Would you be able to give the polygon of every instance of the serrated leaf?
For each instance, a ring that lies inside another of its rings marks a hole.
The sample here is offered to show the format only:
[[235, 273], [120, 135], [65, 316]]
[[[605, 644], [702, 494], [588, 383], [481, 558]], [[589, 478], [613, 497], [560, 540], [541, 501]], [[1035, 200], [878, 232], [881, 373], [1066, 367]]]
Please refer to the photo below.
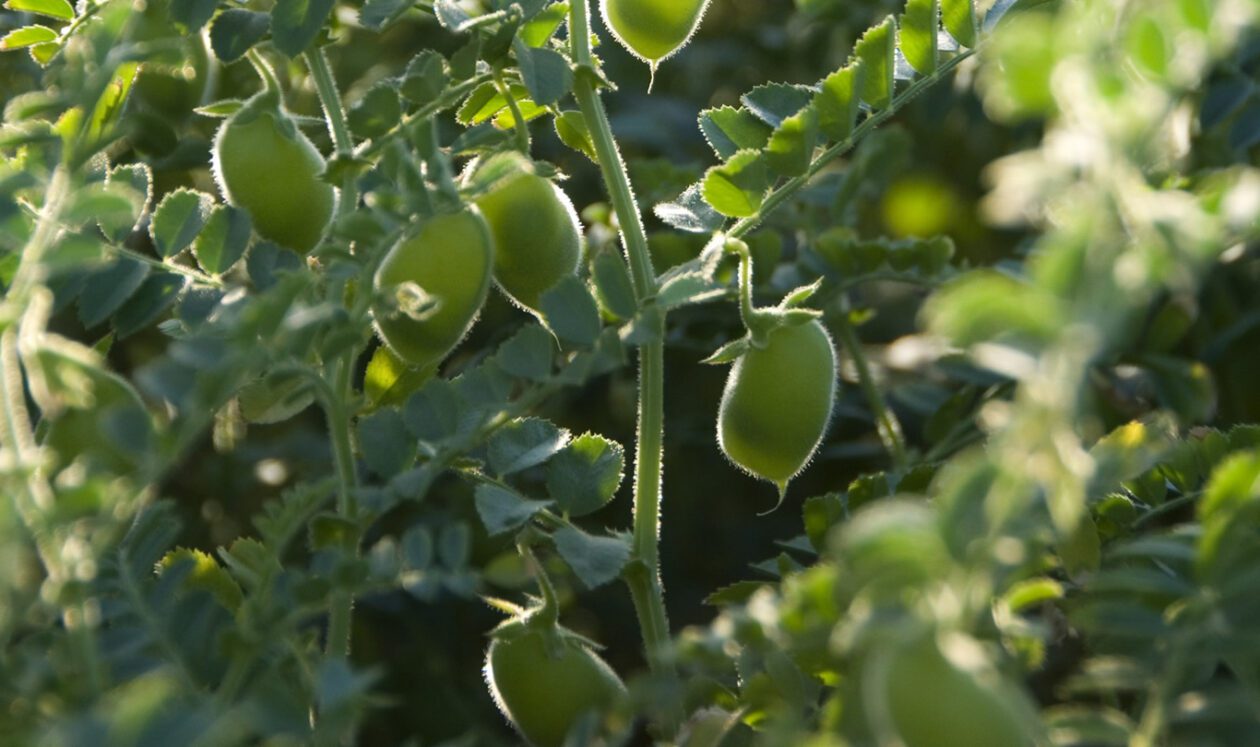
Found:
[[182, 0], [170, 4], [170, 13], [171, 19], [186, 34], [197, 32], [212, 18], [219, 5], [218, 0]]
[[148, 327], [177, 301], [187, 282], [183, 276], [173, 273], [157, 273], [148, 276], [129, 300], [115, 314], [113, 322], [117, 338], [122, 339]]
[[543, 294], [540, 300], [540, 307], [549, 327], [561, 341], [584, 347], [591, 345], [597, 338], [602, 328], [597, 305], [585, 283], [576, 276], [567, 276]]
[[70, 225], [78, 225], [94, 219], [111, 230], [102, 230], [113, 240], [125, 237], [140, 218], [145, 202], [145, 195], [126, 184], [93, 183], [72, 193], [62, 216], [63, 221]]
[[705, 598], [703, 603], [708, 606], [720, 606], [741, 605], [745, 603], [759, 590], [767, 585], [765, 582], [755, 581], [740, 581], [720, 588], [711, 593]]
[[548, 6], [528, 20], [520, 30], [519, 35], [523, 42], [532, 47], [541, 47], [551, 38], [567, 18], [570, 5], [566, 2], [557, 2]]
[[769, 83], [755, 88], [741, 96], [740, 101], [752, 114], [773, 128], [779, 127], [785, 119], [795, 114], [808, 105], [815, 94], [814, 90], [806, 86], [777, 83]]
[[629, 269], [621, 255], [613, 251], [600, 251], [592, 262], [592, 278], [595, 284], [596, 297], [601, 307], [612, 316], [622, 320], [631, 318], [637, 310], [637, 302]]
[[769, 177], [764, 160], [759, 151], [742, 150], [725, 163], [710, 169], [703, 178], [703, 197], [718, 212], [728, 217], [742, 218], [756, 214], [769, 186]]
[[379, 406], [402, 403], [432, 377], [436, 370], [436, 366], [419, 369], [411, 366], [400, 358], [385, 345], [381, 345], [376, 350], [366, 369], [364, 381], [364, 393], [372, 405]]
[[127, 301], [139, 288], [149, 273], [149, 265], [124, 257], [116, 260], [110, 267], [99, 273], [94, 274], [78, 298], [79, 318], [85, 327], [91, 328], [105, 321]]
[[229, 270], [244, 254], [251, 240], [252, 224], [249, 216], [245, 211], [230, 205], [218, 205], [210, 214], [203, 228], [193, 243], [193, 253], [198, 263], [206, 273], [218, 275]]
[[58, 37], [57, 31], [42, 25], [31, 25], [11, 31], [0, 39], [0, 51], [17, 50], [55, 41]]
[[550, 105], [558, 101], [571, 90], [573, 82], [573, 74], [565, 57], [552, 49], [530, 46], [518, 37], [513, 44], [513, 48], [523, 81], [533, 101], [542, 106]]
[[702, 134], [720, 159], [728, 159], [738, 151], [744, 149], [758, 150], [764, 147], [768, 141], [773, 129], [747, 109], [726, 106], [707, 110], [701, 112], [698, 121]]
[[573, 440], [547, 463], [547, 493], [562, 511], [571, 516], [582, 516], [596, 511], [612, 500], [623, 479], [624, 451], [620, 444], [595, 434], [587, 433]]
[[370, 139], [383, 135], [398, 125], [403, 113], [399, 95], [392, 85], [382, 81], [371, 88], [360, 101], [355, 104], [348, 113], [348, 122], [353, 133], [361, 138]]
[[226, 63], [238, 60], [267, 34], [271, 24], [271, 18], [267, 14], [236, 8], [229, 8], [218, 15], [211, 26], [210, 35], [212, 49], [219, 60]]
[[564, 144], [585, 155], [593, 161], [597, 161], [597, 157], [593, 142], [584, 117], [579, 111], [571, 110], [565, 110], [554, 118], [554, 125], [557, 135]]
[[703, 193], [703, 182], [692, 185], [671, 202], [657, 204], [654, 208], [654, 212], [657, 217], [670, 226], [689, 233], [711, 233], [721, 228], [726, 219], [705, 201]]
[[474, 18], [467, 12], [454, 0], [436, 0], [433, 5], [434, 13], [440, 25], [449, 30], [457, 33], [465, 30]]
[[863, 77], [862, 98], [874, 109], [884, 109], [890, 105], [894, 90], [895, 58], [895, 39], [896, 25], [892, 16], [888, 16], [882, 23], [869, 29], [856, 44], [854, 50], [854, 57], [863, 63]]
[[447, 61], [442, 55], [433, 50], [426, 49], [417, 54], [408, 64], [399, 87], [399, 93], [410, 102], [418, 104], [426, 104], [438, 97], [446, 87], [449, 80], [449, 73]]
[[569, 432], [556, 426], [549, 421], [538, 418], [522, 418], [514, 421], [497, 430], [487, 443], [487, 458], [490, 469], [498, 476], [506, 476], [542, 463], [548, 460], [568, 443], [570, 436]]
[[976, 43], [976, 19], [973, 0], [940, 0], [940, 9], [941, 19], [945, 29], [962, 47], [974, 47]]
[[358, 442], [362, 456], [369, 470], [380, 477], [389, 478], [408, 467], [416, 460], [417, 442], [409, 432], [401, 414], [397, 409], [383, 408], [372, 414], [359, 419], [357, 426]]
[[73, 6], [66, 0], [6, 0], [4, 8], [18, 12], [25, 12], [37, 14], [65, 21], [72, 20], [75, 16]]
[[314, 41], [319, 34], [335, 5], [335, 0], [277, 0], [271, 12], [272, 44], [279, 50], [290, 57], [296, 57], [304, 52]]
[[399, 18], [415, 6], [413, 0], [368, 0], [363, 5], [359, 14], [359, 22], [365, 27], [374, 31], [379, 31]]
[[141, 220], [147, 212], [152, 198], [152, 173], [148, 165], [143, 163], [120, 166], [110, 171], [107, 177], [106, 184], [111, 186], [124, 188], [139, 196], [138, 208], [130, 223], [127, 223], [127, 216], [117, 215], [117, 220], [98, 217], [98, 224], [105, 235], [113, 241], [120, 241], [138, 227]]
[[705, 302], [724, 295], [724, 288], [702, 272], [674, 274], [662, 282], [658, 291], [656, 301], [659, 308], [667, 310], [685, 305]]
[[521, 527], [540, 511], [552, 504], [550, 501], [537, 501], [529, 500], [511, 490], [492, 484], [484, 483], [477, 486], [474, 499], [477, 511], [488, 533], [495, 536]]
[[920, 74], [929, 75], [935, 71], [937, 63], [937, 46], [939, 18], [938, 0], [908, 0], [898, 31], [900, 49], [908, 64]]
[[554, 533], [553, 537], [558, 552], [587, 589], [594, 589], [617, 578], [630, 558], [631, 550], [629, 543], [621, 537], [603, 536], [594, 536], [574, 527], [564, 527]]
[[847, 139], [852, 132], [860, 111], [861, 94], [864, 84], [864, 68], [861, 60], [854, 60], [847, 66], [833, 73], [822, 81], [812, 104], [818, 115], [818, 127], [826, 137], [838, 142]]
[[534, 381], [545, 381], [550, 378], [556, 349], [554, 338], [544, 328], [537, 324], [532, 324], [524, 327], [500, 346], [495, 356], [501, 368], [508, 373], [516, 377]]
[[765, 160], [770, 169], [784, 176], [798, 176], [807, 172], [818, 137], [818, 114], [811, 106], [807, 106], [796, 114], [784, 120], [774, 131], [765, 149]]
[[214, 204], [213, 198], [205, 193], [181, 188], [169, 193], [162, 199], [154, 213], [150, 227], [150, 234], [162, 258], [171, 258], [178, 254], [191, 244], [205, 225]]

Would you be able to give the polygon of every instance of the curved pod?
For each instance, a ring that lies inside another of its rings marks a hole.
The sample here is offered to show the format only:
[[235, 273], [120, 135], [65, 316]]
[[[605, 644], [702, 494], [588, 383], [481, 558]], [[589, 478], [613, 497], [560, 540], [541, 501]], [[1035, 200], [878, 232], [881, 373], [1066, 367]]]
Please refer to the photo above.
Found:
[[337, 198], [335, 189], [321, 178], [326, 166], [324, 158], [279, 104], [274, 95], [266, 92], [258, 95], [225, 121], [216, 134], [213, 147], [212, 169], [224, 199], [249, 213], [255, 231], [262, 237], [305, 254], [316, 247], [325, 234], [336, 208]]
[[783, 492], [789, 482], [811, 459], [826, 431], [836, 393], [837, 363], [831, 339], [821, 324], [815, 320], [802, 324], [777, 328], [770, 332], [765, 347], [750, 349], [735, 362], [726, 382], [719, 413], [718, 439], [722, 450], [732, 462], [750, 474], [772, 482]]
[[412, 318], [402, 311], [384, 315], [374, 313], [375, 326], [382, 340], [400, 357], [415, 367], [436, 365], [462, 340], [474, 323], [488, 293], [493, 259], [493, 240], [486, 222], [474, 207], [459, 212], [435, 216], [424, 223], [418, 232], [395, 245], [384, 258], [374, 278], [374, 286], [378, 293], [392, 293], [400, 284], [413, 283], [437, 303], [422, 319]]
[[494, 277], [498, 285], [514, 303], [533, 312], [538, 312], [542, 295], [563, 278], [576, 272], [581, 254], [581, 224], [572, 203], [563, 191], [548, 179], [534, 174], [524, 173], [512, 177], [476, 202], [491, 229], [495, 244]]

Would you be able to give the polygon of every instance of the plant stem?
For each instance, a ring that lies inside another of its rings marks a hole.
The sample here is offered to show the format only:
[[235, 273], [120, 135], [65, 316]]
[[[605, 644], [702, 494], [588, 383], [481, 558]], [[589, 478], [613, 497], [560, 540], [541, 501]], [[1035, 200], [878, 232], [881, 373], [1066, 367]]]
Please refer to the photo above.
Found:
[[[633, 510], [634, 555], [626, 574], [644, 640], [648, 661], [654, 671], [668, 673], [673, 669], [665, 657], [670, 635], [659, 569], [660, 510], [663, 449], [664, 371], [664, 322], [662, 313], [656, 335], [639, 349], [639, 403]], [[641, 308], [655, 296], [657, 286], [640, 213], [603, 104], [595, 89], [587, 1], [576, 0], [570, 4], [569, 37], [572, 58], [578, 69], [573, 90], [590, 135], [618, 223], [629, 263], [636, 296]]]
[[512, 114], [514, 123], [514, 134], [517, 150], [528, 157], [530, 150], [530, 138], [527, 124], [518, 104], [510, 89], [509, 84], [505, 81], [501, 71], [495, 70], [494, 75], [496, 86], [504, 97]]
[[890, 455], [895, 469], [900, 470], [904, 469], [908, 463], [907, 451], [901, 426], [895, 414], [888, 407], [876, 383], [864, 350], [849, 320], [847, 309], [838, 316], [833, 327], [840, 339], [842, 345], [853, 361], [856, 369], [861, 387], [875, 418], [877, 432]]
[[[338, 158], [352, 158], [354, 154], [354, 145], [340, 95], [330, 67], [322, 47], [317, 47], [304, 55], [318, 94]], [[350, 170], [342, 181], [337, 213], [344, 215], [356, 210], [358, 200], [356, 179], [354, 173]]]
[[354, 155], [363, 158], [369, 158], [377, 154], [390, 142], [414, 123], [429, 117], [458, 103], [467, 94], [484, 83], [493, 79], [491, 73], [482, 73], [447, 90], [436, 99], [426, 104], [404, 118], [401, 122], [379, 137], [364, 142], [355, 150]]

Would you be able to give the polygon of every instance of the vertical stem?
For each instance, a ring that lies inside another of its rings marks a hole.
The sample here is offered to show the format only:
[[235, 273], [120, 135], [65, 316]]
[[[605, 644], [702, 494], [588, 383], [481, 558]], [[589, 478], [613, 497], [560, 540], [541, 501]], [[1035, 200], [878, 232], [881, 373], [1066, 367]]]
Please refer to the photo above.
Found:
[[514, 134], [517, 150], [528, 157], [530, 150], [530, 138], [527, 124], [517, 101], [511, 91], [509, 85], [504, 79], [501, 71], [495, 69], [494, 78], [497, 87], [504, 97], [512, 114], [514, 123]]
[[[637, 612], [649, 663], [655, 671], [668, 673], [671, 668], [664, 656], [669, 640], [669, 628], [659, 570], [659, 553], [663, 434], [664, 384], [664, 323], [662, 318], [656, 336], [639, 350], [639, 404], [634, 493], [634, 557], [625, 575]], [[575, 0], [570, 4], [569, 31], [572, 58], [577, 67], [574, 92], [590, 135], [619, 226], [639, 304], [644, 305], [656, 294], [656, 279], [639, 210], [603, 105], [594, 87], [587, 0]]]
[[875, 418], [876, 428], [881, 440], [890, 454], [895, 469], [900, 470], [905, 468], [909, 462], [901, 426], [895, 415], [887, 406], [877, 386], [865, 353], [848, 317], [847, 305], [834, 327], [843, 346], [854, 362], [861, 387]]
[[[354, 145], [340, 95], [329, 64], [322, 48], [317, 48], [307, 52], [304, 56], [316, 87], [331, 137], [338, 157], [349, 158], [354, 156]], [[341, 216], [356, 210], [358, 200], [356, 179], [352, 172], [346, 175], [342, 181], [338, 211]]]

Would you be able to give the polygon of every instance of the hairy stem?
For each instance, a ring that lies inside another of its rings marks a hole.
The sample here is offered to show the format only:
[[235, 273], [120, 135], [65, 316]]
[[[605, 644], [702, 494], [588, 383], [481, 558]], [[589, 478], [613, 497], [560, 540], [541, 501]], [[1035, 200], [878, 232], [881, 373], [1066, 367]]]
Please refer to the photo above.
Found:
[[[318, 94], [338, 158], [349, 158], [354, 156], [354, 146], [343, 104], [330, 67], [322, 48], [315, 48], [304, 55]], [[338, 208], [338, 213], [344, 215], [355, 210], [358, 201], [357, 186], [353, 171], [349, 171], [342, 180]]]
[[849, 320], [847, 310], [837, 317], [837, 322], [833, 325], [842, 345], [853, 361], [858, 375], [860, 385], [875, 418], [876, 428], [880, 438], [892, 458], [894, 469], [903, 470], [908, 465], [908, 456], [902, 428], [895, 414], [887, 405], [874, 378], [864, 350]]
[[[659, 570], [660, 515], [663, 439], [664, 381], [664, 323], [662, 319], [652, 341], [639, 348], [639, 403], [634, 492], [634, 556], [625, 576], [635, 605], [650, 665], [658, 672], [671, 670], [664, 654], [669, 643], [669, 628]], [[649, 303], [656, 292], [656, 279], [638, 206], [602, 102], [596, 91], [586, 0], [576, 0], [570, 4], [569, 31], [572, 58], [578, 69], [574, 92], [590, 135], [621, 233], [639, 306]]]

